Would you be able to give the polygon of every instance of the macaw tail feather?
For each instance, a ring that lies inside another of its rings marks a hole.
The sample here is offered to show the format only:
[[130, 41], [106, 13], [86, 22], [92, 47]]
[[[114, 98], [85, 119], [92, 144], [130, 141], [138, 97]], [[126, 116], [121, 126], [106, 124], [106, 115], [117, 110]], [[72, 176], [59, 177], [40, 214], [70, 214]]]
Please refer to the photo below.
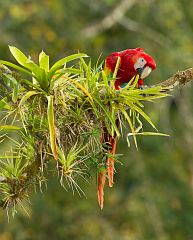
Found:
[[98, 202], [101, 209], [101, 210], [103, 209], [104, 201], [104, 189], [106, 178], [105, 174], [103, 173], [98, 173], [98, 187], [97, 192], [98, 198]]
[[107, 175], [108, 177], [109, 187], [111, 187], [113, 186], [114, 168], [114, 157], [116, 149], [117, 137], [112, 137], [108, 132], [106, 128], [107, 127], [103, 127], [103, 131], [100, 140], [101, 144], [105, 144], [104, 143], [108, 146], [103, 147], [108, 151], [109, 155], [106, 159], [105, 166], [105, 168], [103, 172], [99, 172], [97, 178], [98, 183], [97, 190], [98, 202], [101, 209], [103, 209], [104, 203], [104, 189]]
[[106, 162], [107, 166], [108, 177], [109, 183], [109, 187], [113, 187], [114, 173], [114, 157], [116, 150], [116, 148], [117, 138], [110, 137], [110, 141], [111, 149], [109, 153], [112, 154], [110, 155], [112, 156], [107, 158], [107, 164]]

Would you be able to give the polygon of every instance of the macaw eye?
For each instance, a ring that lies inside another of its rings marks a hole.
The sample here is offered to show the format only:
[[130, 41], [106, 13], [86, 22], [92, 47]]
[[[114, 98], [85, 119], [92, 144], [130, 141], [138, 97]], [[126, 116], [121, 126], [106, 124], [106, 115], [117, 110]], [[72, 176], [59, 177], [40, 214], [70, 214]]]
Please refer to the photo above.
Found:
[[138, 59], [134, 65], [135, 70], [136, 69], [139, 68], [143, 68], [145, 66], [146, 62], [147, 61], [143, 58], [138, 58]]

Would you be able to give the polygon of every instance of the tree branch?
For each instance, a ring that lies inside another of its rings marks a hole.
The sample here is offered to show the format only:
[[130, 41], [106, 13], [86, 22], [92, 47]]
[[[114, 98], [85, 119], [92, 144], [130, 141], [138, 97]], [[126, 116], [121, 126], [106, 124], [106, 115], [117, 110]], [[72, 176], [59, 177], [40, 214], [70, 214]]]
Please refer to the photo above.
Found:
[[144, 36], [152, 41], [153, 41], [161, 46], [165, 47], [169, 47], [171, 44], [171, 43], [170, 39], [166, 37], [166, 36], [155, 30], [149, 27], [142, 23], [140, 23], [136, 21], [131, 19], [124, 16], [122, 16], [122, 18], [118, 20], [118, 23], [125, 28], [130, 31], [137, 32], [138, 32], [144, 35]]
[[[168, 88], [168, 90], [172, 90], [176, 87], [183, 86], [187, 84], [188, 82], [193, 81], [193, 68], [191, 68], [181, 71], [179, 71], [172, 76], [168, 79], [155, 85], [156, 86], [160, 86], [165, 89], [166, 89], [166, 92]], [[153, 87], [152, 85], [151, 87]]]
[[82, 30], [82, 34], [84, 37], [89, 38], [93, 37], [106, 30], [109, 29], [119, 21], [126, 13], [137, 1], [138, 0], [122, 0], [111, 12], [100, 21], [96, 23], [89, 26]]
[[91, 38], [111, 28], [116, 24], [118, 23], [129, 31], [138, 32], [142, 34], [146, 37], [158, 44], [162, 46], [166, 47], [171, 45], [171, 40], [159, 32], [143, 24], [131, 19], [126, 17], [125, 15], [128, 10], [136, 3], [137, 3], [137, 0], [123, 0], [109, 13], [102, 19], [99, 21], [84, 28], [81, 32], [84, 38]]

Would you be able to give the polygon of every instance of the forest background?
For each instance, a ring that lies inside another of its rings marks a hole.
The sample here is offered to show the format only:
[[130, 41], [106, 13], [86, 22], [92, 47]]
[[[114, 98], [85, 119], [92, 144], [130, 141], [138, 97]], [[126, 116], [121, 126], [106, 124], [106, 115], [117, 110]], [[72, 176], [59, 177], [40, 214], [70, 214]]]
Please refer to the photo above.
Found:
[[[146, 105], [146, 110], [160, 132], [168, 133], [171, 137], [165, 138], [157, 136], [139, 137], [139, 152], [133, 145], [128, 150], [127, 141], [121, 141], [118, 147], [119, 159], [122, 164], [116, 164], [117, 173], [115, 179], [116, 184], [113, 189], [106, 189], [105, 210], [100, 211], [96, 199], [96, 179], [92, 178], [89, 184], [85, 182], [81, 183], [87, 197], [73, 196], [71, 191], [67, 192], [58, 184], [57, 179], [50, 174], [50, 180], [47, 189], [42, 193], [33, 193], [29, 210], [30, 218], [20, 208], [16, 217], [8, 222], [6, 212], [0, 211], [0, 239], [4, 240], [61, 239], [97, 239], [112, 240], [116, 239], [135, 240], [171, 240], [193, 239], [193, 107], [193, 85], [190, 83], [181, 89], [177, 89], [173, 92], [171, 97]], [[39, 52], [43, 49], [54, 60], [77, 51], [86, 52], [96, 62], [99, 57], [102, 61], [108, 53], [129, 48], [142, 47], [148, 53], [154, 57], [157, 63], [157, 70], [146, 80], [146, 84], [154, 84], [166, 79], [177, 71], [193, 66], [193, 1], [183, 0], [99, 0], [54, 0], [31, 1], [27, 0], [0, 1], [0, 59], [13, 60], [8, 49], [8, 45], [15, 45], [36, 60]], [[1, 144], [0, 153], [9, 147], [9, 143]]]

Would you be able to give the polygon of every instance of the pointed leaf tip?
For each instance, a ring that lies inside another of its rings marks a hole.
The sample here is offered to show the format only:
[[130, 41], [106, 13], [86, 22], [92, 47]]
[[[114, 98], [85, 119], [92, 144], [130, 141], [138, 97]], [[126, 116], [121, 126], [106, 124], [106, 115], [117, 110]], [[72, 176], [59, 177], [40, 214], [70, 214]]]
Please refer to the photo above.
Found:
[[39, 62], [40, 68], [41, 68], [48, 72], [49, 70], [49, 56], [42, 50], [40, 54], [39, 55]]
[[9, 46], [9, 49], [13, 56], [20, 65], [25, 66], [27, 61], [28, 61], [28, 59], [22, 51], [17, 48], [13, 46]]
[[8, 45], [9, 49], [13, 48], [15, 46]]

